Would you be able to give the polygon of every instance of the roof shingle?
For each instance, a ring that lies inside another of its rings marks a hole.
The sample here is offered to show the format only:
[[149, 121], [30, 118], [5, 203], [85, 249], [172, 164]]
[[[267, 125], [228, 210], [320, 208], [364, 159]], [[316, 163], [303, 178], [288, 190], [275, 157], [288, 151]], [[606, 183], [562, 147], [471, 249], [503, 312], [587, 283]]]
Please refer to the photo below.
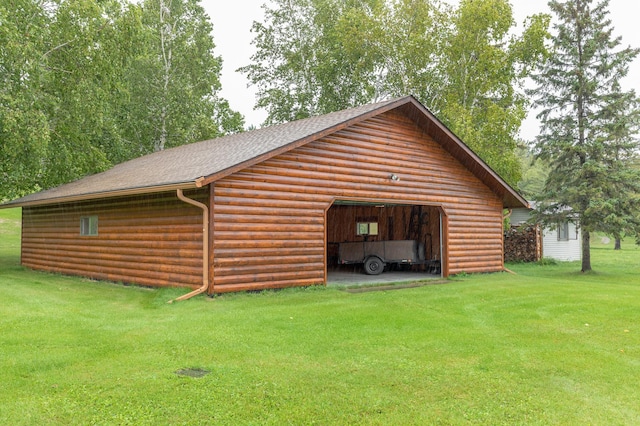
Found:
[[110, 196], [155, 192], [177, 188], [198, 187], [202, 182], [207, 183], [242, 165], [248, 165], [294, 146], [298, 142], [306, 142], [341, 129], [356, 121], [399, 107], [414, 106], [421, 111], [418, 115], [428, 114], [430, 122], [436, 121], [437, 127], [445, 134], [449, 146], [444, 146], [456, 157], [465, 157], [460, 160], [485, 182], [490, 174], [488, 185], [505, 200], [505, 204], [526, 205], [526, 202], [465, 145], [411, 96], [407, 96], [308, 118], [177, 147], [154, 153], [121, 163], [106, 171], [54, 188], [29, 195], [4, 204], [0, 207], [27, 206], [73, 201]]

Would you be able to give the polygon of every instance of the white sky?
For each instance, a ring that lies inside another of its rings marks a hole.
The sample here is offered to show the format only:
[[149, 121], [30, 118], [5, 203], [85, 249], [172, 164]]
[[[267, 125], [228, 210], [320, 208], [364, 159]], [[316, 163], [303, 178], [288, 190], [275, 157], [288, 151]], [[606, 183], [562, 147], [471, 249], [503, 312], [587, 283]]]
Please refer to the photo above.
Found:
[[[250, 63], [250, 57], [254, 51], [251, 41], [254, 35], [250, 32], [253, 21], [262, 21], [263, 15], [261, 5], [269, 0], [202, 0], [202, 4], [209, 15], [214, 26], [214, 41], [216, 45], [216, 54], [223, 58], [223, 67], [221, 79], [222, 87], [222, 96], [228, 100], [232, 108], [243, 114], [247, 125], [259, 126], [266, 117], [266, 112], [252, 109], [255, 103], [255, 91], [253, 87], [248, 87], [248, 82], [243, 74], [237, 73], [235, 70]], [[622, 46], [640, 47], [640, 32], [637, 27], [640, 8], [640, 3], [635, 0], [610, 0], [610, 17], [613, 23], [615, 36], [622, 36]], [[546, 0], [511, 0], [516, 21], [520, 27], [526, 17], [536, 13], [549, 12]], [[637, 58], [631, 67], [629, 75], [625, 81], [625, 88], [633, 88], [640, 94], [640, 58]], [[538, 132], [538, 123], [531, 113], [521, 129], [521, 136], [526, 140], [532, 140]], [[451, 3], [457, 3], [457, 0], [447, 0]]]

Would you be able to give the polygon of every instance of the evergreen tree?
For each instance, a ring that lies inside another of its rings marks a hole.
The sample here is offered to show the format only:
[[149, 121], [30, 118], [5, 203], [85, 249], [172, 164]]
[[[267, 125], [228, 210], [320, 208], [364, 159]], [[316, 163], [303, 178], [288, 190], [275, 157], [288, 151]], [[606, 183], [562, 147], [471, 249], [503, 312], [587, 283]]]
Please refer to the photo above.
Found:
[[620, 81], [627, 74], [629, 64], [639, 54], [639, 49], [621, 48], [621, 37], [614, 37], [612, 24], [608, 16], [608, 0], [604, 0], [593, 6], [592, 0], [551, 1], [548, 5], [557, 16], [552, 52], [541, 71], [533, 77], [538, 87], [532, 92], [540, 109], [541, 131], [536, 141], [536, 149], [539, 157], [549, 162], [550, 170], [541, 199], [537, 216], [547, 224], [553, 225], [566, 220], [577, 220], [582, 229], [582, 272], [591, 271], [590, 238], [592, 232], [601, 231], [617, 238], [624, 234], [637, 235], [640, 230], [637, 213], [640, 208], [640, 173], [632, 166], [638, 150], [638, 99], [634, 91], [623, 91]]

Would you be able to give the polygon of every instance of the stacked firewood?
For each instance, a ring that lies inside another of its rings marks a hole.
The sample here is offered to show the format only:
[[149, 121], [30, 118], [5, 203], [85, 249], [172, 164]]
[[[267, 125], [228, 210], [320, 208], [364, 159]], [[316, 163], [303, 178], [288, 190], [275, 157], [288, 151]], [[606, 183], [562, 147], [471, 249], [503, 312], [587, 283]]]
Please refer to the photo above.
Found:
[[523, 225], [518, 227], [513, 227], [505, 231], [504, 238], [504, 258], [505, 262], [534, 262], [540, 260], [541, 256], [541, 243], [539, 226]]

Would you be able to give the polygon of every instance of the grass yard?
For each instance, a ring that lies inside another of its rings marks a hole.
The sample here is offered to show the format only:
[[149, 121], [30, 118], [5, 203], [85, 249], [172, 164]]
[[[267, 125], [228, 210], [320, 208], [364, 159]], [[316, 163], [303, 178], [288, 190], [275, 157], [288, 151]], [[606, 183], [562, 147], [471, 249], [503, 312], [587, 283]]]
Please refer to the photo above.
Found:
[[[580, 274], [578, 264], [539, 265], [509, 264], [516, 275], [505, 273], [458, 277], [445, 284], [398, 290], [352, 294], [333, 288], [315, 288], [197, 298], [169, 305], [166, 301], [184, 292], [130, 287], [30, 271], [19, 267], [19, 210], [0, 210], [0, 424], [22, 425], [115, 424], [149, 425], [168, 424], [368, 424], [419, 425], [432, 424], [541, 425], [557, 424], [626, 425], [640, 423], [640, 248], [626, 242], [618, 253], [609, 245], [594, 244], [592, 258], [596, 273]], [[209, 373], [200, 378], [176, 374], [181, 369], [205, 370]]]

